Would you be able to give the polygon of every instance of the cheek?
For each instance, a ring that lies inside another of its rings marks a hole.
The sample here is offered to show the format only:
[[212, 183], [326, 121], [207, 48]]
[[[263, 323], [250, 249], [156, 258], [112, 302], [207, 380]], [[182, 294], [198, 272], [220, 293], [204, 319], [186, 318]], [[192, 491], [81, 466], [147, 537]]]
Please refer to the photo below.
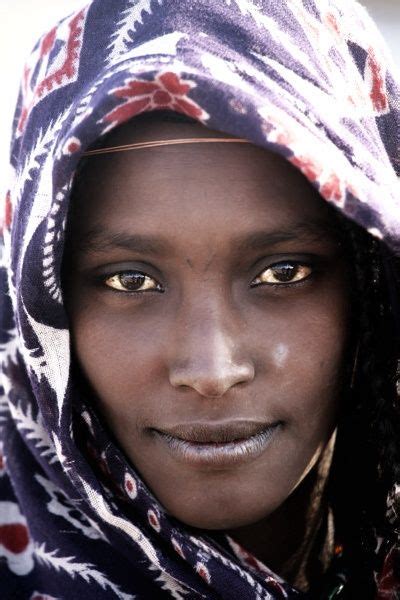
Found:
[[280, 410], [289, 423], [293, 423], [293, 431], [300, 430], [319, 435], [325, 431], [326, 435], [335, 421], [339, 405], [345, 365], [348, 331], [347, 306], [340, 297], [338, 303], [307, 303], [300, 312], [300, 318], [291, 318], [288, 312], [275, 320], [275, 327], [269, 338], [269, 348], [266, 352], [264, 363], [269, 371], [268, 380], [276, 391]]
[[287, 295], [265, 304], [260, 303], [249, 324], [255, 342], [257, 369], [261, 382], [260, 387], [270, 390], [267, 394], [272, 410], [291, 425], [293, 434], [298, 436], [298, 443], [303, 439], [316, 440], [318, 436], [328, 436], [337, 417], [347, 359], [347, 348], [350, 330], [350, 310], [345, 283], [340, 276], [299, 290], [289, 291]]
[[142, 404], [145, 405], [145, 399], [155, 386], [160, 385], [160, 360], [158, 339], [163, 336], [162, 326], [155, 318], [152, 326], [128, 312], [122, 313], [108, 311], [97, 305], [79, 309], [73, 316], [73, 342], [81, 368], [95, 392], [101, 407], [111, 419], [114, 426], [125, 422], [126, 414], [140, 413]]

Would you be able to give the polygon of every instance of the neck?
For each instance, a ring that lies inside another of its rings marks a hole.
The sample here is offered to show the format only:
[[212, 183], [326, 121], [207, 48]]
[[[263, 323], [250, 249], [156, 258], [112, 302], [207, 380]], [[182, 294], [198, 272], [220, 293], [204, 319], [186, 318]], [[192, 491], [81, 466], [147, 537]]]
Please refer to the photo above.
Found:
[[285, 502], [273, 513], [260, 522], [226, 532], [236, 541], [272, 570], [294, 586], [303, 591], [307, 591], [314, 581], [321, 577], [328, 567], [333, 556], [334, 542], [333, 517], [328, 505], [327, 494], [327, 484], [334, 448], [335, 434], [333, 434], [317, 463]]

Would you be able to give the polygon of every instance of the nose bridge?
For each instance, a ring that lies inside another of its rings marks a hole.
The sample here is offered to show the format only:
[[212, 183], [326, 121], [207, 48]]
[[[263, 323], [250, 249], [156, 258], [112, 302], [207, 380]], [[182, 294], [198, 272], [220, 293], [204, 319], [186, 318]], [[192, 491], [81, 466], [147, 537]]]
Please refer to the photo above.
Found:
[[170, 382], [175, 387], [190, 387], [196, 390], [201, 395], [209, 397], [220, 397], [234, 385], [251, 380], [254, 376], [254, 367], [247, 353], [241, 333], [240, 317], [236, 310], [223, 298], [223, 294], [218, 294], [186, 307], [179, 317], [180, 322], [173, 360], [170, 366]]

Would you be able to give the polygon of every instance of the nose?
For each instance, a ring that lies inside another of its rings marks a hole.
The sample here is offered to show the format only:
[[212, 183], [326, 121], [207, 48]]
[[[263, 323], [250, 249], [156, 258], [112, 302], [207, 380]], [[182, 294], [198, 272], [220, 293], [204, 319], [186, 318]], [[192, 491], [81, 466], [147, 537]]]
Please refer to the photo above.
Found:
[[203, 322], [186, 327], [186, 331], [177, 342], [177, 356], [170, 368], [169, 379], [173, 387], [187, 387], [195, 390], [204, 397], [217, 398], [221, 397], [230, 389], [240, 383], [247, 383], [254, 379], [255, 373], [254, 364], [245, 354], [238, 338], [235, 339], [215, 323], [207, 323]]

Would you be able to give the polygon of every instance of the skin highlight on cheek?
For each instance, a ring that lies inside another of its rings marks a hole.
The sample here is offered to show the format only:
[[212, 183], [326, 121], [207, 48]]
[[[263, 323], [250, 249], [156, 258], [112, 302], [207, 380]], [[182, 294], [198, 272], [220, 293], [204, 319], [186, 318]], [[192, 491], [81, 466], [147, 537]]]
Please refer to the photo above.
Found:
[[275, 364], [277, 368], [284, 369], [287, 363], [287, 360], [289, 355], [289, 351], [288, 347], [284, 344], [282, 343], [278, 343], [276, 347], [274, 348], [273, 352], [273, 356]]

